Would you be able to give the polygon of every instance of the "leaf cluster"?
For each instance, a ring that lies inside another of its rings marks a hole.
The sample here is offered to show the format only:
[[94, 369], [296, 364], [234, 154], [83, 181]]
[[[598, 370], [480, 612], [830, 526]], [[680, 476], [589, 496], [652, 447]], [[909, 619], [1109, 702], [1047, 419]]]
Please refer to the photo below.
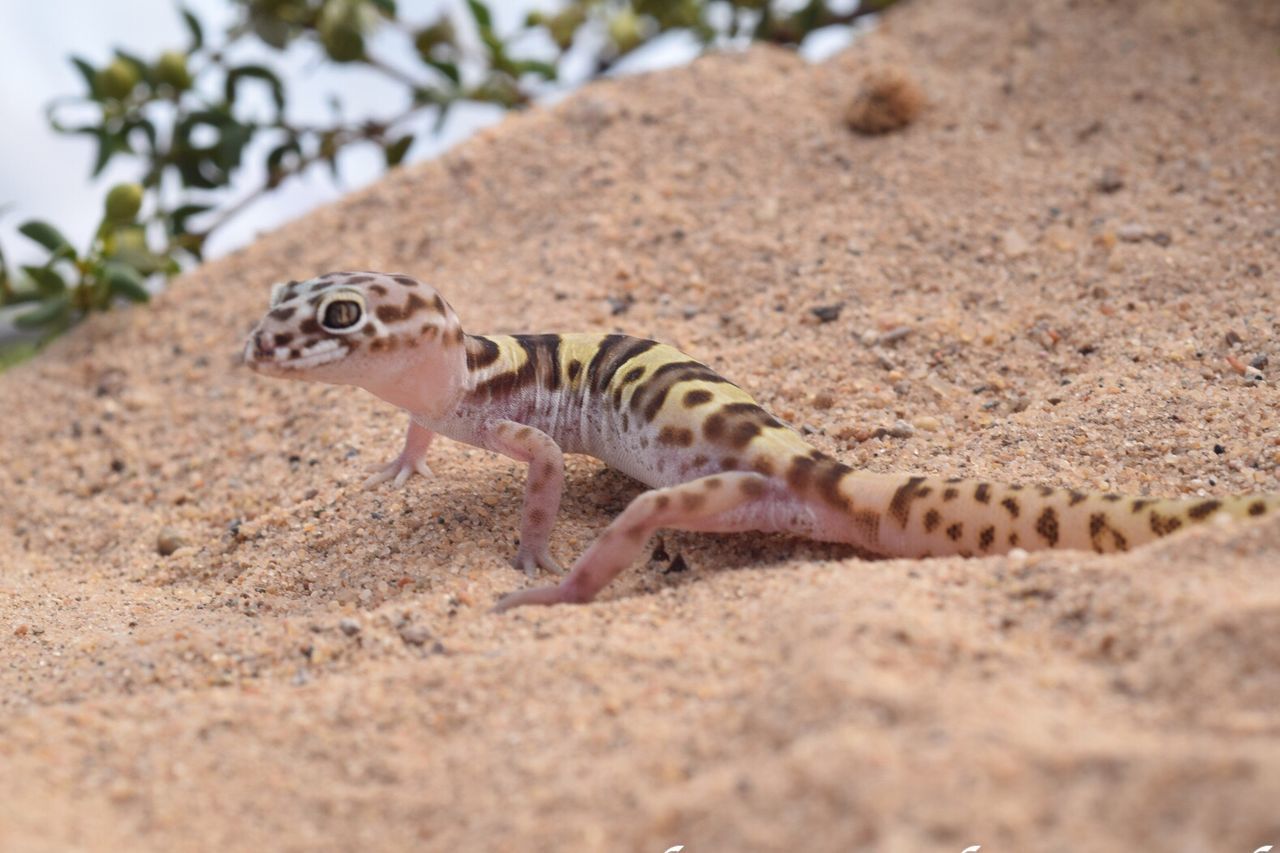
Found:
[[[552, 12], [534, 12], [510, 31], [500, 31], [487, 0], [466, 0], [425, 20], [411, 20], [393, 0], [229, 0], [237, 14], [226, 31], [208, 38], [205, 24], [191, 11], [180, 8], [187, 44], [144, 57], [117, 48], [103, 65], [72, 56], [83, 91], [50, 103], [47, 116], [56, 132], [84, 136], [95, 144], [94, 177], [116, 160], [128, 160], [137, 181], [112, 187], [105, 200], [103, 218], [90, 246], [78, 253], [52, 224], [29, 220], [18, 230], [48, 253], [44, 263], [11, 270], [0, 251], [0, 306], [24, 304], [14, 322], [48, 340], [94, 310], [105, 310], [118, 300], [146, 301], [150, 277], [158, 280], [201, 258], [209, 235], [284, 182], [320, 164], [337, 174], [340, 154], [353, 146], [376, 146], [390, 169], [406, 159], [425, 114], [437, 132], [454, 105], [468, 101], [519, 109], [559, 80], [569, 53], [588, 53], [592, 77], [607, 73], [619, 60], [666, 32], [687, 31], [706, 47], [737, 38], [796, 45], [811, 31], [877, 11], [894, 0], [865, 0], [854, 11], [836, 12], [826, 0], [810, 0], [798, 10], [767, 0], [569, 0]], [[346, 122], [336, 101], [332, 122], [308, 125], [291, 118], [290, 93], [279, 70], [283, 53], [306, 44], [334, 63], [372, 70], [405, 95], [406, 108], [390, 119]], [[383, 30], [408, 40], [415, 61], [398, 66], [374, 49]], [[229, 192], [249, 160], [261, 157], [263, 180], [234, 199]]]

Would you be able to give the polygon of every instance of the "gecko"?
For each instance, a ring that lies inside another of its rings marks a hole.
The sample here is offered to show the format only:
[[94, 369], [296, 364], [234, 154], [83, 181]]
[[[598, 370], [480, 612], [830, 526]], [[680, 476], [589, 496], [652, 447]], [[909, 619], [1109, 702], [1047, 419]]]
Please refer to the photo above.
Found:
[[[495, 452], [528, 465], [514, 566], [533, 578], [542, 570], [563, 575], [557, 584], [520, 589], [498, 600], [496, 611], [523, 605], [589, 602], [617, 575], [639, 559], [651, 535], [660, 529], [714, 532], [775, 531], [850, 546], [870, 556], [914, 558], [996, 555], [1016, 549], [1084, 549], [1102, 553], [1125, 551], [1217, 517], [1257, 518], [1280, 509], [1280, 494], [1162, 499], [904, 473], [885, 474], [857, 470], [812, 446], [734, 383], [670, 345], [617, 333], [475, 335], [465, 332], [455, 311], [435, 288], [407, 274], [347, 271], [273, 285], [269, 310], [248, 336], [243, 353], [245, 365], [263, 375], [360, 387], [408, 413], [409, 425], [400, 454], [366, 480], [366, 487], [431, 474], [426, 455], [436, 434]], [[564, 453], [586, 454], [648, 486], [613, 519], [564, 574], [548, 548], [564, 487]]]

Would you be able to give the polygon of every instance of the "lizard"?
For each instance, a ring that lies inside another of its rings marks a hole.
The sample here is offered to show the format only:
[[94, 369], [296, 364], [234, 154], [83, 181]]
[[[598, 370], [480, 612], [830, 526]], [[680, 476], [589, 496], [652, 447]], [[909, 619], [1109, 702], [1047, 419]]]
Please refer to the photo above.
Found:
[[975, 556], [1051, 548], [1122, 552], [1216, 517], [1256, 518], [1280, 509], [1280, 494], [1162, 499], [921, 475], [859, 471], [807, 443], [799, 433], [770, 414], [741, 388], [670, 345], [618, 333], [475, 335], [465, 332], [454, 309], [435, 288], [410, 275], [346, 270], [273, 285], [269, 309], [245, 342], [242, 360], [257, 374], [360, 387], [409, 414], [402, 451], [364, 485], [430, 475], [426, 456], [436, 434], [492, 451], [528, 465], [515, 566], [533, 578], [540, 569], [562, 574], [548, 547], [564, 487], [564, 453], [589, 454], [646, 486], [582, 553], [557, 584], [520, 589], [500, 599], [495, 609], [591, 601], [611, 580], [640, 557], [651, 534], [662, 528], [714, 532], [767, 531], [851, 545], [864, 554], [885, 557]]

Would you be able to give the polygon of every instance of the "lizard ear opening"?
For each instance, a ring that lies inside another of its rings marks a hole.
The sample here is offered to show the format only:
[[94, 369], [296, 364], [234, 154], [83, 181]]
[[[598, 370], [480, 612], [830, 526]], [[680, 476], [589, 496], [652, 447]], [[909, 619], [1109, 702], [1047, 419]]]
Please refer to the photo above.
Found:
[[276, 282], [272, 284], [270, 295], [270, 307], [275, 308], [282, 302], [288, 288], [293, 282]]

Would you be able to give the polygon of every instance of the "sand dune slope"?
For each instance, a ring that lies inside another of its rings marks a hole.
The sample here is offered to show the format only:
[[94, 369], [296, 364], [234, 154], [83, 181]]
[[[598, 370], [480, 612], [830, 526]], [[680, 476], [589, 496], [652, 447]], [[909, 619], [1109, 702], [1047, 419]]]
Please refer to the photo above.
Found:
[[[514, 117], [438, 161], [405, 170], [180, 279], [153, 307], [99, 318], [0, 381], [0, 850], [666, 850], [1021, 850], [1251, 850], [1280, 838], [1280, 521], [1203, 530], [1132, 554], [864, 562], [839, 549], [768, 536], [664, 535], [668, 558], [628, 571], [594, 606], [489, 616], [487, 605], [524, 581], [509, 566], [524, 475], [513, 463], [443, 442], [431, 459], [437, 477], [396, 490], [360, 491], [365, 469], [396, 451], [402, 417], [357, 392], [258, 379], [235, 365], [240, 339], [264, 308], [269, 282], [343, 268], [403, 270], [436, 282], [475, 332], [611, 329], [668, 340], [716, 366], [829, 451], [859, 466], [1163, 495], [1280, 491], [1280, 390], [1239, 374], [1251, 361], [1272, 377], [1280, 368], [1280, 20], [1263, 1], [913, 0], [850, 51], [817, 68], [770, 48], [589, 88], [557, 106]], [[869, 69], [904, 68], [927, 93], [929, 108], [904, 132], [869, 139], [850, 133], [840, 117]], [[571, 558], [637, 491], [626, 479], [576, 458], [553, 550]], [[169, 557], [156, 553], [162, 531], [185, 543]]]

